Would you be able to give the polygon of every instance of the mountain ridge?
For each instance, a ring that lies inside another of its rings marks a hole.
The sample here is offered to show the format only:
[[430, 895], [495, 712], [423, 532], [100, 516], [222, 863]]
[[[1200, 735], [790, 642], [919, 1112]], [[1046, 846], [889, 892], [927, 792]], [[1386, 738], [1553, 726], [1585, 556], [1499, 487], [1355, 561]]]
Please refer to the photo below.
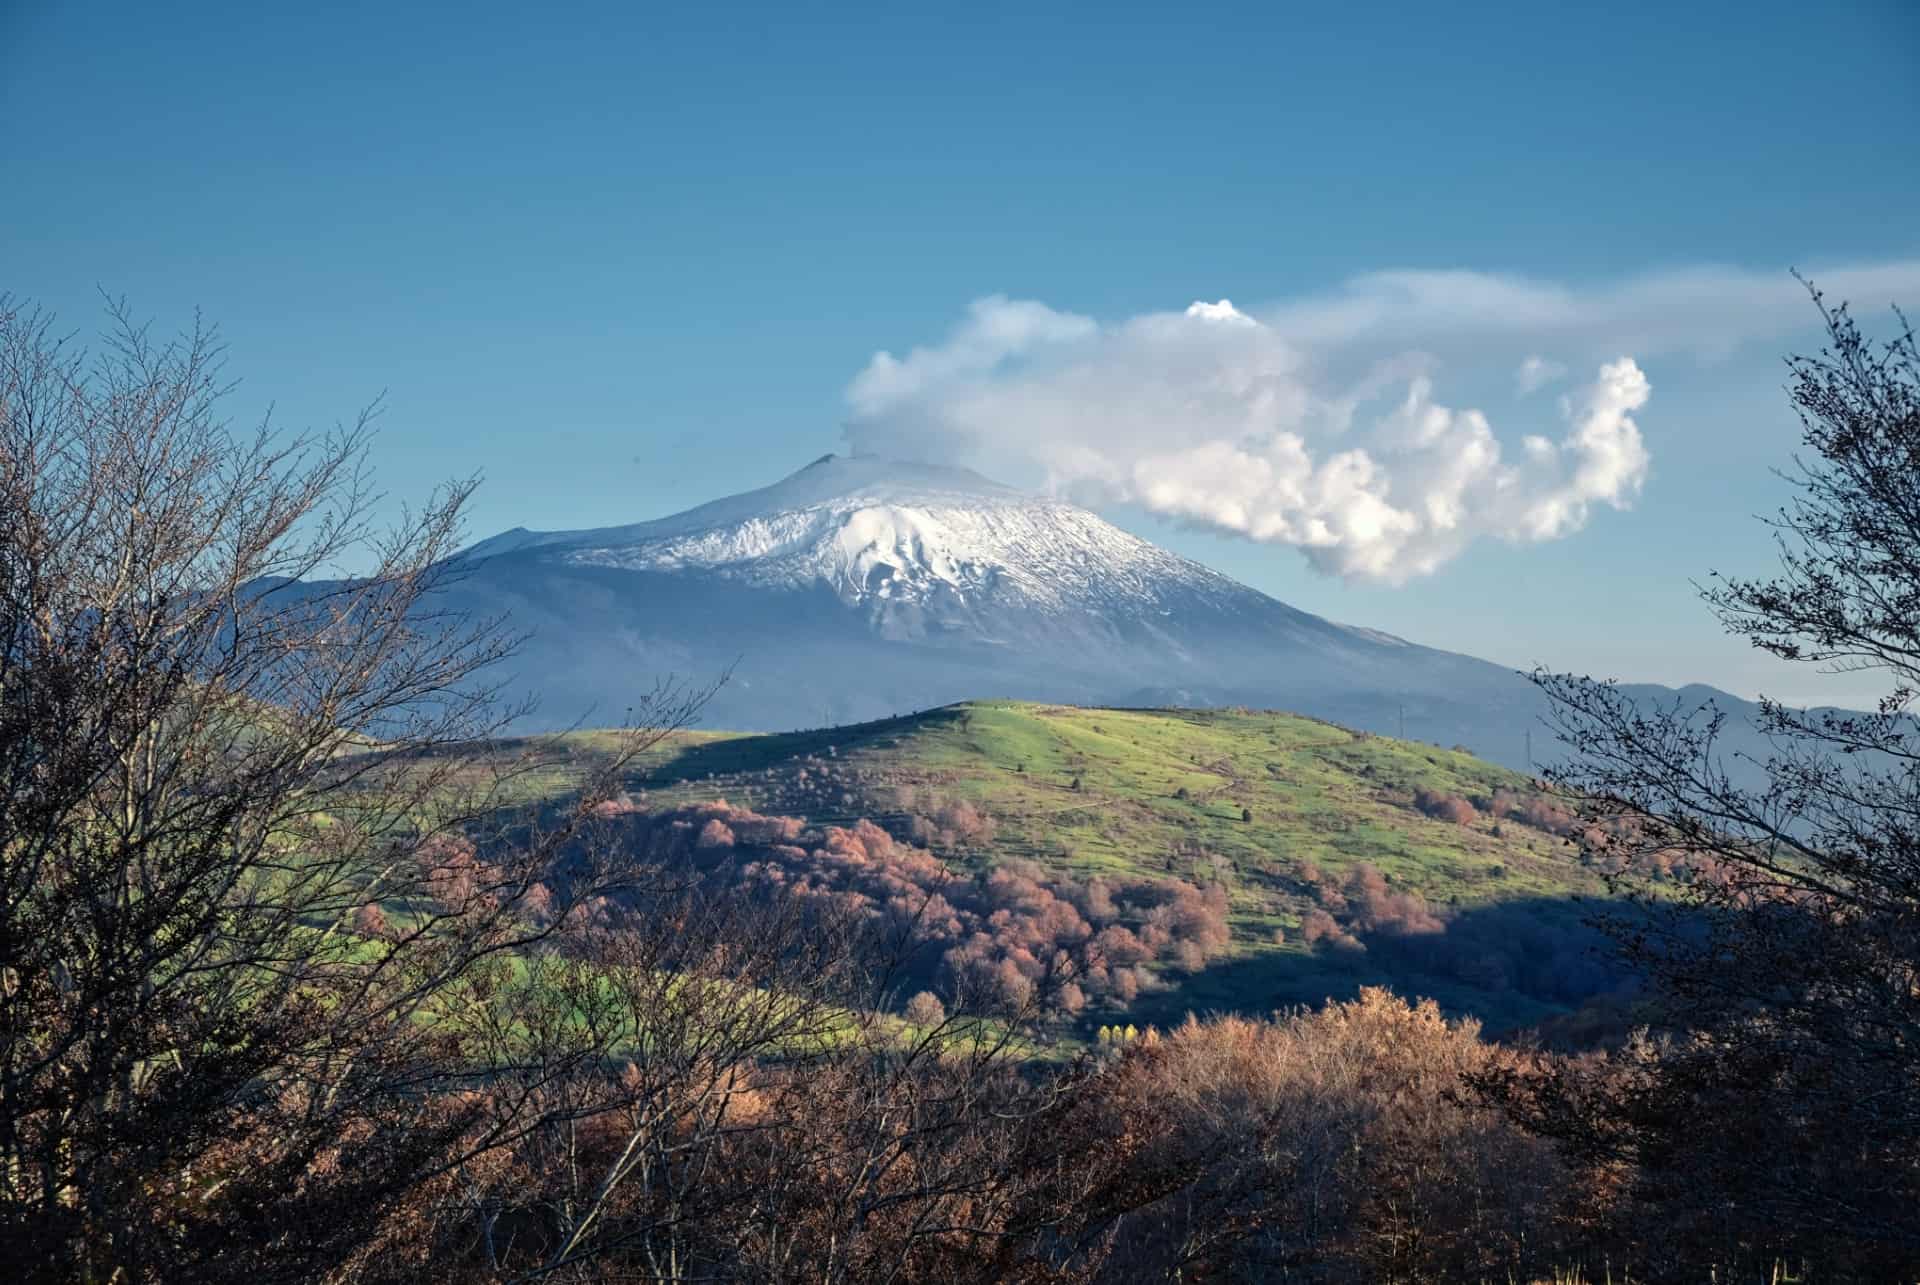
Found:
[[[860, 721], [982, 697], [1086, 704], [1281, 707], [1360, 729], [1467, 747], [1509, 767], [1530, 768], [1527, 736], [1545, 703], [1525, 677], [1500, 665], [1308, 613], [1140, 538], [1067, 501], [1010, 488], [966, 469], [830, 453], [772, 484], [643, 522], [568, 531], [507, 530], [462, 550], [454, 605], [485, 615], [506, 614], [528, 643], [496, 676], [542, 703], [518, 730], [560, 727], [617, 713], [666, 673], [699, 682], [732, 667], [732, 679], [706, 707], [708, 724], [764, 731]], [[1735, 697], [1714, 693], [1726, 707], [1751, 710]]]

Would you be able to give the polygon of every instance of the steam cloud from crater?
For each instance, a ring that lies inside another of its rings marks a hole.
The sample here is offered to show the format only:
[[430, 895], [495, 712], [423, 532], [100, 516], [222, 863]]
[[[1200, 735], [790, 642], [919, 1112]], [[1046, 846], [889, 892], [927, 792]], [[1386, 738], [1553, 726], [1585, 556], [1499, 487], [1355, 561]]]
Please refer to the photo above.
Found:
[[[1648, 477], [1650, 455], [1637, 420], [1652, 390], [1634, 354], [1688, 351], [1711, 360], [1748, 340], [1783, 334], [1813, 317], [1803, 290], [1787, 275], [1704, 269], [1641, 279], [1590, 293], [1484, 274], [1398, 272], [1359, 277], [1331, 296], [1298, 300], [1250, 316], [1224, 299], [1110, 323], [999, 295], [977, 300], [942, 342], [898, 356], [880, 351], [846, 388], [854, 449], [997, 464], [1024, 460], [1045, 470], [1050, 487], [1089, 504], [1126, 503], [1218, 531], [1298, 548], [1324, 573], [1393, 584], [1432, 573], [1482, 537], [1520, 544], [1558, 539], [1582, 529], [1596, 506], [1629, 507]], [[1920, 279], [1920, 264], [1897, 263], [1820, 274], [1821, 285], [1868, 302]], [[1474, 366], [1497, 370], [1503, 423], [1443, 398], [1441, 379]]]
[[[899, 358], [879, 353], [849, 387], [856, 441], [896, 453], [907, 447], [996, 456], [1020, 452], [1044, 466], [1053, 485], [1087, 502], [1131, 502], [1152, 512], [1261, 541], [1298, 546], [1323, 572], [1394, 583], [1433, 572], [1482, 535], [1519, 542], [1553, 539], [1581, 528], [1594, 502], [1623, 507], [1641, 487], [1650, 459], [1632, 415], [1648, 401], [1649, 383], [1631, 357], [1610, 361], [1564, 405], [1565, 423], [1557, 439], [1533, 433], [1509, 449], [1482, 412], [1440, 404], [1431, 376], [1417, 359], [1386, 360], [1351, 389], [1328, 389], [1301, 347], [1222, 300], [1106, 326], [1032, 302], [980, 299], [944, 344]], [[1399, 385], [1399, 396], [1380, 406], [1388, 385]]]

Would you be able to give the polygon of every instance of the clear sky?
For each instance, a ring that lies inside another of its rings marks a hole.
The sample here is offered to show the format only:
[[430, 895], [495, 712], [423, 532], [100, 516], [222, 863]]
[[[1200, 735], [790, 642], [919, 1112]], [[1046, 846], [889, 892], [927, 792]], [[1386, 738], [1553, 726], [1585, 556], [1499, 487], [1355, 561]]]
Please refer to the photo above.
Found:
[[[1765, 566], [1764, 534], [1747, 516], [1774, 506], [1796, 428], [1781, 394], [1780, 353], [1813, 342], [1788, 267], [1838, 281], [1875, 326], [1893, 301], [1920, 303], [1920, 6], [1904, 0], [1835, 3], [946, 6], [580, 4], [171, 5], [0, 0], [0, 285], [90, 328], [102, 286], [169, 326], [200, 309], [224, 328], [242, 417], [272, 402], [287, 425], [330, 422], [385, 389], [388, 409], [375, 460], [396, 498], [452, 474], [485, 473], [473, 532], [629, 522], [772, 480], [855, 437], [872, 448], [970, 455], [1016, 482], [1066, 484], [1125, 525], [1308, 609], [1501, 661], [1818, 699], [1849, 690], [1771, 667], [1722, 639], [1690, 595], [1689, 576]], [[1316, 518], [1364, 522], [1329, 486], [1333, 414], [1378, 373], [1347, 442], [1366, 442], [1393, 503], [1457, 502], [1466, 519], [1444, 540], [1426, 527], [1383, 552], [1377, 533], [1303, 536]], [[1188, 304], [1227, 298], [1258, 323], [1252, 348], [1239, 331], [1180, 329]], [[1418, 381], [1446, 433], [1416, 452], [1393, 416]], [[1480, 409], [1503, 461], [1462, 481], [1441, 466], [1474, 442]], [[1041, 319], [982, 357], [967, 317]], [[1604, 405], [1602, 363], [1621, 357], [1651, 389]], [[1200, 404], [1249, 368], [1275, 399]], [[881, 350], [900, 356], [910, 388], [859, 383]], [[1273, 443], [1298, 429], [1311, 457], [1291, 482]], [[1140, 406], [1167, 412], [1165, 442], [1145, 422], [1113, 427]], [[1225, 448], [1253, 450], [1264, 481], [1239, 494], [1246, 470]], [[1579, 439], [1591, 411], [1612, 437]], [[1535, 460], [1524, 437], [1562, 442]]]

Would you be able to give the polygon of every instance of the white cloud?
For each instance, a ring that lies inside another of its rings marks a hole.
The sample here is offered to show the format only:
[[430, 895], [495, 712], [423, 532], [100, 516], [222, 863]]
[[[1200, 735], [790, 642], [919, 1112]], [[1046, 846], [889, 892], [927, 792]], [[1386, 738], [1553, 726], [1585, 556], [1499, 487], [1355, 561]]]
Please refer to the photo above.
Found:
[[[1706, 266], [1638, 276], [1614, 283], [1579, 288], [1521, 277], [1465, 271], [1395, 270], [1360, 275], [1333, 292], [1287, 301], [1252, 314], [1285, 335], [1323, 345], [1421, 345], [1437, 352], [1481, 352], [1490, 340], [1526, 345], [1519, 351], [1560, 358], [1626, 351], [1648, 356], [1679, 352], [1716, 358], [1744, 345], [1804, 329], [1812, 315], [1805, 290], [1789, 273]], [[1920, 259], [1818, 268], [1806, 273], [1832, 300], [1848, 300], [1860, 314], [1881, 313], [1890, 304], [1920, 296]]]
[[855, 408], [898, 403], [918, 389], [991, 370], [1001, 362], [1036, 348], [1067, 343], [1094, 335], [1099, 327], [1091, 319], [1054, 311], [1043, 304], [1012, 300], [996, 295], [976, 300], [969, 306], [967, 319], [957, 326], [944, 344], [931, 348], [915, 348], [903, 360], [878, 352], [849, 388], [848, 396]]
[[1184, 315], [1188, 317], [1246, 325], [1258, 324], [1249, 317], [1235, 308], [1231, 301], [1223, 298], [1216, 303], [1197, 301], [1189, 305]]
[[[944, 342], [897, 357], [879, 352], [847, 388], [854, 445], [875, 452], [1039, 465], [1053, 487], [1092, 503], [1135, 503], [1164, 516], [1302, 550], [1317, 568], [1342, 577], [1396, 583], [1434, 572], [1482, 537], [1520, 543], [1559, 539], [1583, 528], [1594, 504], [1626, 508], [1643, 486], [1651, 459], [1634, 417], [1648, 402], [1651, 386], [1634, 356], [1681, 352], [1710, 357], [1805, 326], [1810, 314], [1803, 290], [1789, 276], [1701, 268], [1589, 291], [1471, 272], [1394, 272], [1359, 277], [1336, 292], [1246, 313], [1226, 300], [1108, 323], [999, 295], [975, 302]], [[1440, 373], [1495, 359], [1526, 395], [1577, 369], [1596, 374], [1561, 400], [1561, 424], [1528, 424], [1515, 442], [1504, 442], [1483, 412], [1441, 404], [1434, 389]], [[1831, 296], [1866, 306], [1920, 294], [1920, 262], [1836, 270], [1816, 276]]]

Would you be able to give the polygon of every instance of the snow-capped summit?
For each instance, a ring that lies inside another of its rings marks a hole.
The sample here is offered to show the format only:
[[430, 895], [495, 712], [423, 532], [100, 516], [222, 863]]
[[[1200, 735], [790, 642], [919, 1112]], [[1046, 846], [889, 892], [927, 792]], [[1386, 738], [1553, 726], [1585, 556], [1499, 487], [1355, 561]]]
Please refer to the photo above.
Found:
[[528, 640], [495, 676], [541, 703], [526, 728], [613, 719], [664, 674], [699, 681], [729, 670], [732, 677], [703, 711], [708, 725], [752, 730], [852, 722], [969, 698], [1015, 697], [1095, 704], [1256, 705], [1286, 708], [1372, 731], [1397, 730], [1523, 762], [1524, 726], [1538, 711], [1538, 694], [1508, 669], [1313, 616], [1140, 538], [1065, 500], [1008, 488], [968, 470], [864, 456], [827, 456], [770, 485], [650, 521], [584, 531], [505, 531], [466, 550], [447, 591], [454, 609], [507, 618]]
[[622, 526], [578, 531], [532, 532], [518, 528], [469, 548], [467, 556], [484, 556], [535, 546], [571, 546], [586, 542], [619, 545], [714, 529], [779, 514], [806, 510], [830, 503], [865, 502], [903, 504], [1018, 501], [1023, 494], [966, 469], [864, 456], [847, 457], [829, 453], [781, 480], [763, 488], [715, 500], [668, 517]]
[[866, 456], [827, 455], [769, 487], [714, 501], [659, 520], [603, 529], [565, 532], [508, 532], [471, 548], [469, 558], [520, 552], [575, 566], [710, 577], [759, 589], [800, 592], [822, 586], [849, 608], [858, 609], [884, 638], [969, 634], [990, 642], [1006, 631], [1008, 614], [1112, 616], [1115, 612], [1154, 618], [1208, 599], [1221, 608], [1252, 592], [1196, 563], [1167, 552], [1070, 503], [1002, 486], [969, 470]]

